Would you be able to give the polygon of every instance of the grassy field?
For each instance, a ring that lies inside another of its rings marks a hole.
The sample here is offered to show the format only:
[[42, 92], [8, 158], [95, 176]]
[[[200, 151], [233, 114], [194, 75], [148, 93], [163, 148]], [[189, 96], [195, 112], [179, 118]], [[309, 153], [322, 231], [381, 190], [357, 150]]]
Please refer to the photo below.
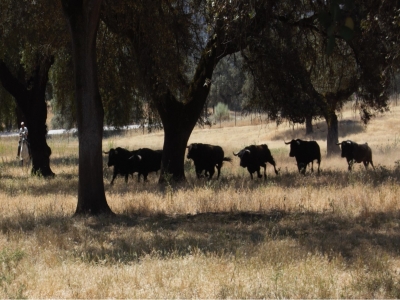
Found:
[[[391, 111], [376, 118], [366, 127], [359, 123], [354, 112], [349, 109], [340, 115], [340, 140], [349, 139], [359, 143], [368, 142], [372, 149], [376, 170], [366, 170], [358, 163], [353, 172], [348, 172], [346, 160], [338, 157], [326, 158], [326, 125], [316, 122], [313, 138], [320, 144], [322, 152], [321, 174], [298, 175], [295, 159], [288, 156], [289, 148], [282, 141], [304, 137], [304, 127], [263, 123], [256, 119], [240, 121], [235, 128], [232, 121], [204, 129], [196, 128], [189, 141], [221, 145], [234, 162], [223, 165], [220, 180], [196, 180], [192, 163], [186, 161], [187, 184], [158, 186], [156, 174], [150, 174], [148, 183], [138, 183], [136, 176], [126, 184], [121, 176], [110, 186], [112, 171], [104, 165], [104, 181], [108, 203], [117, 217], [72, 218], [77, 202], [77, 139], [70, 137], [53, 137], [47, 141], [52, 149], [51, 168], [57, 175], [54, 179], [46, 180], [29, 176], [29, 170], [20, 167], [15, 160], [17, 138], [0, 138], [0, 298], [331, 298], [400, 298], [400, 107], [394, 106]], [[251, 180], [248, 171], [239, 167], [239, 160], [231, 154], [247, 145], [268, 143], [281, 174], [276, 177], [271, 166], [267, 167], [267, 180]], [[163, 132], [145, 134], [133, 132], [104, 139], [103, 149], [121, 146], [132, 150], [141, 147], [162, 148]]]

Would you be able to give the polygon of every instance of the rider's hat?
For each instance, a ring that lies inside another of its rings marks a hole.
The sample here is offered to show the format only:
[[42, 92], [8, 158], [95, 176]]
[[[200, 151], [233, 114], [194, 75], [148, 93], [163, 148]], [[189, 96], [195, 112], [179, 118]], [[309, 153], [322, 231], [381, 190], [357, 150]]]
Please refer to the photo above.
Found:
[[24, 122], [21, 122], [21, 125], [24, 125]]

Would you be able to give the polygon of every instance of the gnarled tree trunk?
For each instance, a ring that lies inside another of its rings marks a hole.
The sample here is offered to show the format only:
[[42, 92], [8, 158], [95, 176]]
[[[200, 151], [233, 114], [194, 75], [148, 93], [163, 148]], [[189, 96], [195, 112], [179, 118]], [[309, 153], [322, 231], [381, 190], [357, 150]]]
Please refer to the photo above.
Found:
[[312, 117], [313, 116], [306, 116], [306, 135], [312, 134], [313, 132]]
[[336, 114], [335, 111], [329, 111], [331, 112], [327, 115], [325, 117], [327, 124], [328, 131], [327, 134], [327, 156], [338, 155], [340, 152], [340, 147], [337, 145], [338, 141], [338, 136], [339, 132], [338, 125], [338, 119]]
[[164, 182], [167, 177], [171, 176], [175, 181], [185, 180], [184, 167], [184, 160], [186, 147], [191, 133], [201, 115], [208, 95], [210, 90], [212, 74], [217, 63], [220, 59], [217, 55], [217, 49], [213, 46], [215, 42], [210, 42], [204, 51], [188, 90], [185, 103], [179, 102], [167, 89], [161, 97], [156, 94], [154, 97], [158, 112], [162, 120], [165, 134], [164, 139], [162, 166], [159, 182]]
[[[0, 81], [4, 87], [15, 99], [20, 112], [22, 112], [24, 121], [29, 131], [29, 136], [32, 158], [32, 174], [40, 175], [46, 177], [55, 176], [50, 167], [50, 160], [51, 150], [46, 141], [47, 128], [46, 124], [47, 116], [47, 105], [45, 99], [46, 86], [48, 82], [48, 72], [54, 60], [52, 56], [46, 56], [38, 55], [37, 66], [29, 81], [24, 84], [11, 73], [4, 61], [0, 61]], [[17, 149], [17, 141], [16, 146]]]
[[79, 148], [79, 169], [78, 202], [75, 214], [113, 214], [107, 203], [105, 195], [103, 177], [102, 143], [103, 129], [103, 121], [104, 113], [101, 101], [98, 85], [96, 58], [96, 37], [99, 24], [101, 0], [62, 0], [63, 10], [69, 23], [72, 39], [75, 83], [76, 93]]

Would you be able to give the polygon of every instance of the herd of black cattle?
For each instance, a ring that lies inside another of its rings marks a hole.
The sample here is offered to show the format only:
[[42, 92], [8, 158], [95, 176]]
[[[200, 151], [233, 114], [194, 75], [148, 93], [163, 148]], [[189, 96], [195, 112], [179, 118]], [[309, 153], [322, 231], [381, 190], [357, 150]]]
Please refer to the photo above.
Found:
[[[146, 182], [149, 172], [156, 172], [161, 168], [162, 154], [162, 150], [154, 150], [147, 148], [143, 148], [132, 151], [118, 147], [103, 153], [108, 154], [108, 167], [114, 166], [113, 176], [111, 183], [112, 185], [117, 175], [125, 176], [125, 181], [128, 182], [128, 176], [137, 172], [139, 182], [142, 174]], [[217, 179], [220, 175], [220, 171], [224, 161], [232, 162], [231, 157], [225, 157], [223, 149], [219, 146], [198, 143], [194, 143], [187, 146], [188, 151], [187, 158], [193, 160], [197, 177], [201, 179], [203, 170], [205, 176], [211, 179], [217, 168]], [[233, 154], [240, 158], [240, 166], [247, 169], [250, 174], [251, 179], [253, 179], [253, 173], [257, 172], [258, 179], [263, 177], [260, 173], [260, 167], [264, 167], [264, 179], [266, 179], [266, 162], [270, 163], [274, 168], [275, 173], [278, 174], [275, 163], [267, 144], [248, 146], [238, 152]], [[305, 141], [297, 139], [284, 144], [290, 144], [290, 157], [295, 157], [299, 172], [304, 175], [307, 167], [311, 162], [311, 170], [313, 173], [313, 163], [316, 159], [318, 166], [318, 173], [320, 172], [321, 154], [319, 144], [315, 141]], [[351, 171], [353, 164], [363, 162], [366, 169], [370, 163], [374, 169], [372, 158], [372, 152], [368, 144], [359, 144], [349, 140], [336, 144], [341, 146], [342, 151], [341, 156], [347, 158], [348, 170]]]

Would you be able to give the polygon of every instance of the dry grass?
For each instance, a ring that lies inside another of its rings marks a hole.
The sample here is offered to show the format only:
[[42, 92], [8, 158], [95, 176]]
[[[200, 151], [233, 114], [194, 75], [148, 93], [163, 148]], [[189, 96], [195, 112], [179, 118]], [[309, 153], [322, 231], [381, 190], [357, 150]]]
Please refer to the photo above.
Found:
[[[222, 145], [228, 155], [251, 143], [268, 143], [281, 171], [279, 176], [273, 175], [272, 167], [267, 167], [268, 180], [250, 180], [248, 172], [239, 167], [237, 158], [223, 166], [220, 180], [196, 180], [191, 162], [186, 163], [187, 184], [158, 186], [156, 174], [149, 174], [149, 183], [143, 184], [130, 179], [127, 186], [122, 178], [117, 178], [114, 187], [108, 186], [112, 170], [103, 168], [107, 200], [117, 217], [72, 218], [77, 202], [77, 139], [56, 137], [48, 141], [52, 151], [52, 169], [58, 175], [50, 181], [32, 177], [14, 161], [16, 140], [0, 138], [0, 203], [2, 210], [0, 221], [0, 298], [304, 298], [400, 298], [400, 238], [399, 234], [400, 214], [400, 157], [397, 133], [400, 129], [400, 108], [394, 106], [390, 113], [377, 117], [367, 128], [356, 122], [351, 111], [343, 113], [340, 138], [362, 142], [367, 141], [373, 150], [376, 170], [365, 171], [359, 164], [352, 173], [347, 172], [346, 160], [339, 158], [326, 159], [323, 155], [321, 174], [299, 175], [293, 159], [288, 157], [288, 148], [283, 143], [283, 139], [302, 137], [303, 128], [291, 128], [284, 124], [278, 128], [273, 124], [248, 125], [195, 130], [189, 141]], [[132, 132], [123, 136], [110, 137], [104, 140], [103, 149], [120, 146], [132, 149], [141, 147], [162, 148], [163, 133], [144, 134]], [[325, 153], [325, 126], [321, 121], [314, 135]]]

